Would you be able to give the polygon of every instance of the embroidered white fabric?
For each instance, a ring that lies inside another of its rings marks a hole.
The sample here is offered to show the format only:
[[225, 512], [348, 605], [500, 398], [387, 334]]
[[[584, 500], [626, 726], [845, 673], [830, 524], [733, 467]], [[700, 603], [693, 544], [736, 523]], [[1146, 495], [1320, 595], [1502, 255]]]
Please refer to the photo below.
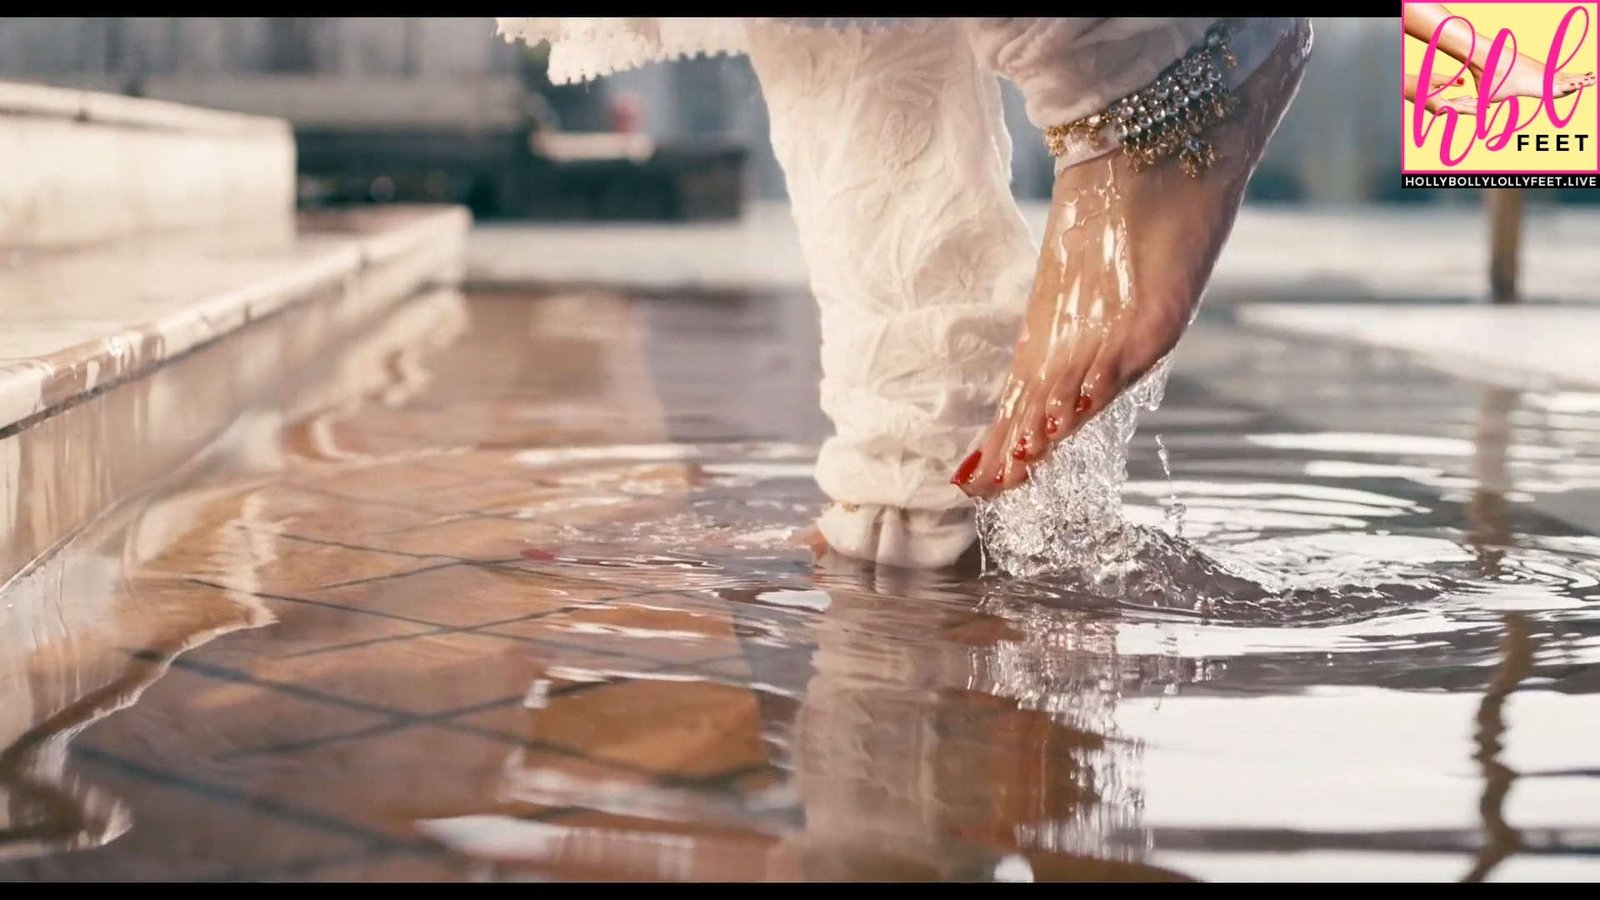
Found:
[[[1069, 109], [1087, 106], [1103, 81], [1109, 91], [1122, 83], [1130, 91], [1142, 85], [1194, 43], [1215, 18], [1097, 17], [997, 18], [852, 17], [496, 17], [499, 34], [534, 45], [547, 40], [551, 45], [548, 75], [553, 83], [577, 83], [654, 62], [710, 55], [748, 53], [752, 29], [772, 27], [845, 31], [877, 30], [955, 22], [971, 27], [981, 55], [997, 54], [1005, 58], [985, 61], [996, 70], [1048, 73], [1035, 91], [1041, 104]], [[1055, 56], [1054, 50], [1071, 50], [1068, 60]]]
[[822, 446], [815, 471], [818, 484], [833, 501], [817, 522], [830, 546], [847, 556], [893, 565], [935, 568], [956, 561], [976, 539], [970, 500], [949, 482], [953, 470], [992, 418], [1030, 288], [1038, 251], [1010, 191], [1011, 143], [1003, 120], [996, 72], [1015, 81], [1024, 92], [1030, 119], [1041, 127], [1071, 121], [1139, 88], [1199, 42], [1216, 19], [907, 19], [571, 18], [499, 18], [500, 33], [532, 43], [551, 40], [549, 77], [556, 83], [579, 81], [655, 61], [712, 53], [748, 53], [768, 105], [772, 144], [785, 176], [812, 287], [822, 313], [822, 406], [837, 430]]
[[998, 81], [981, 68], [959, 23], [926, 21], [885, 29], [751, 29], [750, 56], [767, 103], [773, 149], [786, 174], [790, 201], [822, 323], [822, 406], [837, 432], [822, 445], [815, 472], [820, 487], [836, 501], [817, 522], [831, 547], [847, 555], [888, 564], [928, 567], [951, 563], [972, 544], [975, 534], [969, 499], [950, 483], [951, 472], [993, 416], [1031, 282], [1037, 250], [1010, 191], [1011, 142], [1003, 120]]

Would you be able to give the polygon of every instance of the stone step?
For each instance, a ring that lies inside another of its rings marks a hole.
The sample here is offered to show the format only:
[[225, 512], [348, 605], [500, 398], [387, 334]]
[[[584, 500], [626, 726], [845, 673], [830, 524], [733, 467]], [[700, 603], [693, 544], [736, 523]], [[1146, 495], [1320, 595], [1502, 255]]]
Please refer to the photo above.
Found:
[[275, 409], [297, 384], [316, 377], [331, 348], [360, 334], [381, 314], [426, 288], [457, 283], [470, 216], [459, 207], [392, 207], [301, 215], [287, 230], [273, 227], [159, 234], [124, 239], [91, 248], [23, 254], [0, 274], [0, 586], [121, 500], [147, 490], [200, 454], [250, 410]]
[[83, 246], [130, 235], [251, 223], [292, 221], [296, 193], [295, 146], [290, 126], [284, 121], [88, 91], [0, 82], [0, 156], [5, 172], [0, 179], [0, 250], [31, 250]]

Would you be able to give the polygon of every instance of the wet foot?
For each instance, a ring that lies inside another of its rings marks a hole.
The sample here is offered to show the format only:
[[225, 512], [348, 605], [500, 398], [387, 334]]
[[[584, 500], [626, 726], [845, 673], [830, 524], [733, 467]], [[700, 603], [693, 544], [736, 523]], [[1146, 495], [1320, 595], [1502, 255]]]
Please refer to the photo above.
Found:
[[[1508, 70], [1502, 62], [1493, 77], [1487, 77], [1483, 66], [1476, 64], [1470, 66], [1479, 94], [1489, 92], [1489, 103], [1495, 103], [1514, 96], [1540, 98], [1544, 96], [1545, 63], [1523, 54], [1516, 54]], [[1553, 99], [1567, 96], [1596, 83], [1595, 73], [1564, 70], [1556, 73], [1552, 81]]]
[[790, 539], [792, 545], [809, 550], [812, 555], [813, 562], [822, 562], [832, 550], [817, 524], [812, 524], [796, 532]]
[[908, 510], [882, 506], [829, 503], [814, 523], [792, 534], [790, 544], [809, 550], [816, 563], [842, 558], [874, 565], [915, 569], [943, 569], [958, 565], [976, 546], [972, 510], [966, 506], [943, 510]]
[[971, 496], [988, 496], [1023, 483], [1029, 468], [1169, 354], [1187, 327], [1235, 218], [1247, 182], [1299, 81], [1304, 61], [1291, 41], [1285, 41], [1238, 90], [1239, 110], [1204, 135], [1218, 155], [1209, 169], [1192, 178], [1171, 158], [1139, 173], [1120, 151], [1067, 168], [1058, 175], [1024, 328], [996, 420], [977, 451], [960, 466], [951, 480]]
[[[790, 539], [791, 545], [807, 550], [811, 555], [813, 564], [819, 568], [832, 570], [841, 566], [854, 569], [868, 569], [877, 568], [872, 560], [863, 559], [840, 551], [831, 546], [818, 525], [812, 524], [795, 532]], [[932, 567], [951, 575], [970, 575], [980, 574], [982, 570], [981, 550], [974, 541], [958, 558], [942, 566]], [[914, 567], [902, 570], [909, 572], [919, 571]], [[902, 569], [900, 566], [887, 566], [891, 569]]]

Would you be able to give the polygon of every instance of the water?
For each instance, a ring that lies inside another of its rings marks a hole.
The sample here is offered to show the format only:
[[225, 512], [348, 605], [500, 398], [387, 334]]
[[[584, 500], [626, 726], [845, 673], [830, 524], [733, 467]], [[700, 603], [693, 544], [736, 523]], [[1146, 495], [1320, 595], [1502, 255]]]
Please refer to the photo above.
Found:
[[1157, 434], [1154, 438], [1162, 470], [1163, 476], [1168, 481], [1169, 495], [1165, 516], [1166, 527], [1176, 538], [1183, 539], [1183, 522], [1187, 507], [1171, 489], [1171, 468], [1170, 455], [1161, 436]]
[[977, 520], [985, 556], [999, 573], [1016, 577], [1068, 578], [1085, 589], [1112, 597], [1129, 593], [1125, 580], [1133, 568], [1148, 568], [1152, 562], [1139, 560], [1157, 538], [1125, 520], [1121, 496], [1125, 485], [1127, 448], [1136, 430], [1139, 409], [1158, 409], [1170, 366], [1164, 361], [1074, 434], [1056, 445], [1047, 457], [1031, 467], [1028, 482], [977, 505]]
[[596, 293], [475, 297], [402, 310], [415, 339], [349, 348], [343, 384], [325, 386], [313, 413], [291, 423], [251, 413], [213, 455], [115, 514], [0, 596], [0, 877], [11, 879], [1323, 879], [1520, 880], [1600, 877], [1600, 517], [1600, 395], [1545, 385], [1465, 383], [1382, 353], [1250, 334], [1204, 318], [1178, 351], [1162, 403], [1131, 437], [1121, 516], [1141, 536], [1138, 564], [1111, 581], [876, 570], [836, 561], [817, 567], [791, 540], [820, 502], [808, 465], [826, 426], [816, 411], [812, 316], [803, 296], [630, 297]]

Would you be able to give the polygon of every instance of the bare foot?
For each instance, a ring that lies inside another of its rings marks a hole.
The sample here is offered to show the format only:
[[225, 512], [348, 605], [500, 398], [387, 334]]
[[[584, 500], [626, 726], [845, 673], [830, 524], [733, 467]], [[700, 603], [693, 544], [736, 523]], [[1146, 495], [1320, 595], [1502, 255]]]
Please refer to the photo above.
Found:
[[[1443, 97], [1438, 94], [1448, 87], [1464, 85], [1465, 77], [1453, 79], [1435, 75], [1430, 81], [1428, 94], [1424, 100], [1425, 110], [1437, 116], [1443, 109], [1450, 108], [1463, 115], [1477, 115], [1478, 98], [1473, 97]], [[1417, 74], [1408, 73], [1402, 86], [1402, 95], [1406, 101], [1416, 102]]]
[[[1479, 94], [1490, 91], [1489, 102], [1495, 103], [1514, 96], [1540, 98], [1544, 96], [1545, 62], [1517, 53], [1508, 67], [1502, 59], [1494, 76], [1489, 78], [1482, 65], [1474, 64], [1470, 66]], [[1594, 71], [1580, 73], [1564, 70], [1556, 73], [1552, 81], [1553, 99], [1567, 96], [1597, 83]], [[1479, 40], [1487, 40], [1480, 35]]]
[[[806, 549], [812, 554], [812, 562], [820, 571], [825, 570], [836, 575], [842, 572], [879, 572], [878, 577], [891, 577], [886, 573], [899, 571], [902, 577], [913, 577], [934, 570], [887, 565], [875, 565], [871, 560], [863, 560], [840, 552], [831, 546], [817, 525], [813, 524], [796, 532], [789, 540], [792, 545]], [[948, 565], [934, 568], [945, 575], [954, 576], [976, 575], [982, 573], [982, 551], [975, 540], [961, 555]]]
[[1478, 102], [1475, 98], [1465, 97], [1456, 97], [1446, 98], [1434, 96], [1427, 99], [1424, 105], [1427, 112], [1437, 115], [1446, 109], [1451, 109], [1462, 115], [1469, 115], [1476, 116], [1478, 111]]
[[826, 539], [817, 525], [813, 524], [802, 529], [792, 536], [790, 540], [793, 545], [807, 549], [812, 553], [814, 562], [821, 562], [831, 549]]
[[[1454, 109], [1462, 115], [1478, 115], [1478, 99], [1471, 96], [1437, 96], [1443, 89], [1466, 82], [1466, 78], [1457, 78], [1452, 82], [1446, 78], [1434, 78], [1427, 89], [1427, 96], [1422, 101], [1422, 106], [1436, 116], [1446, 109]], [[1416, 75], [1406, 75], [1406, 80], [1400, 87], [1400, 96], [1412, 102], [1416, 102]]]
[[952, 480], [971, 496], [987, 496], [1020, 484], [1028, 477], [1027, 468], [1105, 407], [1171, 351], [1188, 326], [1242, 201], [1245, 186], [1299, 82], [1305, 62], [1293, 40], [1285, 40], [1238, 90], [1239, 110], [1202, 136], [1216, 148], [1216, 163], [1192, 178], [1171, 158], [1139, 173], [1120, 151], [1067, 168], [1056, 179], [1050, 216], [1024, 328], [996, 420], [977, 451], [964, 462]]

